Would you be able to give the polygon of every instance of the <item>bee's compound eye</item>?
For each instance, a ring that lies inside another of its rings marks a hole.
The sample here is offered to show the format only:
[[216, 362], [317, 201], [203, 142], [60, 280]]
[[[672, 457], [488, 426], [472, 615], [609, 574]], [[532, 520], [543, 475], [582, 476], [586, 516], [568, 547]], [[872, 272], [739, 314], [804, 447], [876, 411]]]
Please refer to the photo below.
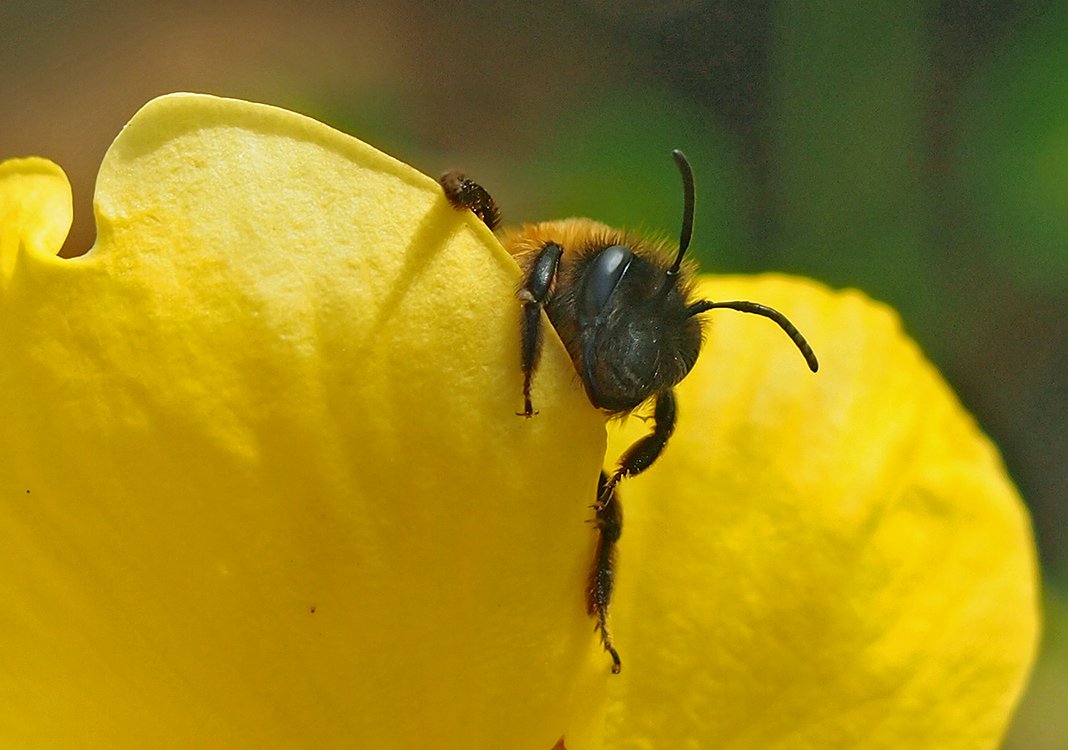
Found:
[[582, 289], [580, 302], [581, 322], [587, 324], [596, 321], [632, 261], [634, 254], [629, 248], [621, 245], [612, 245], [599, 252], [586, 269], [585, 282]]

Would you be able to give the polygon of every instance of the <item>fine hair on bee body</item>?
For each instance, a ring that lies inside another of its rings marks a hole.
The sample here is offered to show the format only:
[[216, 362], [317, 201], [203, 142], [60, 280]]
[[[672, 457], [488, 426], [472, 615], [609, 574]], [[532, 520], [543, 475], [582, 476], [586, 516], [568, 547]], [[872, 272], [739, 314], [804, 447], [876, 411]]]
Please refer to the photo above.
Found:
[[[687, 158], [678, 150], [671, 152], [682, 178], [684, 193], [683, 221], [678, 246], [580, 218], [535, 223], [499, 231], [499, 239], [521, 268], [522, 280], [516, 294], [521, 307], [520, 334], [523, 409], [516, 414], [530, 419], [536, 415], [531, 389], [540, 356], [544, 313], [566, 347], [591, 403], [609, 416], [624, 416], [646, 402], [652, 402], [651, 431], [623, 452], [613, 473], [600, 472], [593, 523], [599, 534], [586, 592], [586, 606], [617, 674], [622, 662], [609, 633], [607, 620], [615, 574], [615, 548], [622, 531], [622, 508], [615, 489], [622, 479], [642, 473], [657, 460], [672, 435], [677, 415], [674, 388], [695, 366], [703, 340], [701, 314], [718, 308], [757, 314], [774, 321], [795, 344], [813, 373], [819, 368], [816, 356], [799, 330], [781, 312], [756, 302], [694, 299], [694, 265], [685, 258], [692, 237], [695, 197], [693, 174]], [[450, 171], [440, 181], [448, 201], [458, 210], [471, 210], [493, 231], [501, 215], [489, 192], [458, 171]]]

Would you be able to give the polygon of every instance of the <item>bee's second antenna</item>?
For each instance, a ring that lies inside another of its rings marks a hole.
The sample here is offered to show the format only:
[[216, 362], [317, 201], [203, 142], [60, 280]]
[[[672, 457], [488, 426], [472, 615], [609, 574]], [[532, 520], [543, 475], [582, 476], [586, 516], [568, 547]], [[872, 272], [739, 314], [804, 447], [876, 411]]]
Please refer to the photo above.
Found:
[[682, 228], [680, 234], [679, 250], [674, 263], [667, 272], [669, 277], [676, 276], [680, 269], [682, 260], [690, 244], [693, 227], [695, 204], [695, 189], [692, 169], [685, 155], [680, 150], [674, 149], [672, 154], [682, 177], [684, 192], [684, 208]]

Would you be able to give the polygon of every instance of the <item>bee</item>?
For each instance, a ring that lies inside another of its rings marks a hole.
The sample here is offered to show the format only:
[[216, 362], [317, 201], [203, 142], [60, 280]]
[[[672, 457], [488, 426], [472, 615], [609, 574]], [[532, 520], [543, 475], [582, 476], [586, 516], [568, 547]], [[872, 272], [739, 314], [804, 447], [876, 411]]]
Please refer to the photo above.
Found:
[[[523, 410], [515, 414], [530, 419], [537, 414], [532, 401], [532, 381], [538, 365], [543, 333], [543, 317], [547, 317], [567, 349], [590, 402], [610, 418], [625, 416], [647, 402], [653, 402], [652, 430], [623, 453], [612, 475], [601, 471], [592, 521], [599, 535], [586, 591], [586, 606], [616, 674], [621, 671], [621, 660], [608, 628], [608, 614], [615, 574], [615, 549], [622, 531], [622, 507], [615, 490], [621, 480], [644, 472], [659, 458], [674, 430], [678, 413], [673, 389], [695, 366], [702, 343], [702, 314], [715, 309], [730, 309], [762, 316], [775, 322], [798, 348], [812, 372], [819, 370], [817, 357], [799, 330], [779, 311], [756, 302], [694, 299], [693, 269], [684, 260], [692, 238], [695, 198], [692, 168], [680, 150], [671, 152], [682, 178], [684, 194], [683, 220], [678, 248], [581, 217], [531, 224], [501, 231], [498, 236], [523, 273], [516, 296], [521, 306], [520, 340], [523, 381]], [[455, 169], [439, 178], [447, 200], [457, 210], [470, 210], [493, 231], [499, 226], [500, 212], [488, 191]]]

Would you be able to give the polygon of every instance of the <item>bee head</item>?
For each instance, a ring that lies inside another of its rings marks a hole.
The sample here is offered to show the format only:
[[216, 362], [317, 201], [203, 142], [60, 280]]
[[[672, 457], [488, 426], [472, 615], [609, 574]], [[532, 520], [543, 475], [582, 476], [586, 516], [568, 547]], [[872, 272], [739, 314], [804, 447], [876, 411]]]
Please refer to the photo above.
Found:
[[671, 387], [684, 378], [695, 364], [701, 345], [701, 327], [689, 310], [688, 285], [678, 283], [681, 265], [692, 235], [694, 200], [692, 171], [684, 155], [676, 149], [672, 154], [683, 177], [685, 200], [680, 245], [674, 262], [666, 271], [661, 264], [648, 260], [656, 254], [639, 252], [624, 244], [612, 244], [587, 255], [587, 260], [579, 275], [581, 282], [575, 292], [583, 378], [588, 395], [595, 406], [611, 411], [628, 411], [658, 392]]
[[664, 267], [618, 243], [591, 255], [580, 274], [581, 282], [576, 290], [581, 373], [590, 400], [596, 407], [615, 412], [629, 411], [659, 391], [675, 386], [691, 370], [697, 359], [701, 343], [700, 322], [688, 312], [687, 290], [665, 274]]
[[802, 335], [781, 313], [764, 305], [746, 301], [715, 302], [707, 300], [690, 302], [691, 284], [683, 277], [682, 264], [692, 236], [694, 209], [694, 185], [691, 167], [683, 154], [677, 150], [672, 153], [682, 176], [684, 189], [684, 211], [679, 247], [673, 263], [668, 268], [654, 248], [645, 247], [642, 243], [615, 234], [583, 254], [567, 304], [573, 315], [573, 327], [564, 338], [579, 369], [589, 398], [596, 407], [615, 413], [629, 411], [649, 398], [676, 385], [690, 372], [697, 360], [702, 341], [701, 324], [696, 316], [711, 310], [724, 308], [761, 315], [776, 322], [798, 347], [813, 372], [819, 367], [816, 357]]

